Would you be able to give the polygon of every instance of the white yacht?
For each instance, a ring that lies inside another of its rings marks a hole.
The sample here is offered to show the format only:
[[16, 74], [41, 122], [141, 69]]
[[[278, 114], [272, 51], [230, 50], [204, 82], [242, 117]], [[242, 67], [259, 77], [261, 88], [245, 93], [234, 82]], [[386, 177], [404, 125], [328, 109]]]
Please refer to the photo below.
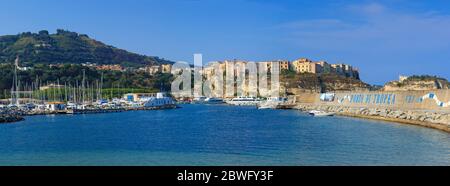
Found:
[[155, 97], [151, 97], [141, 98], [141, 99], [143, 102], [143, 106], [147, 108], [159, 108], [172, 107], [176, 106], [175, 103], [175, 102], [171, 97], [167, 97], [162, 93], [157, 93], [157, 96]]
[[266, 100], [267, 101], [261, 102], [261, 103], [257, 105], [258, 109], [276, 109], [277, 107], [278, 106], [287, 102], [287, 98], [277, 97], [271, 97]]
[[70, 109], [77, 109], [77, 107], [78, 107], [76, 103], [70, 102], [67, 103], [67, 108]]
[[262, 101], [257, 98], [253, 97], [237, 97], [225, 102], [228, 104], [239, 106], [255, 106], [257, 105]]

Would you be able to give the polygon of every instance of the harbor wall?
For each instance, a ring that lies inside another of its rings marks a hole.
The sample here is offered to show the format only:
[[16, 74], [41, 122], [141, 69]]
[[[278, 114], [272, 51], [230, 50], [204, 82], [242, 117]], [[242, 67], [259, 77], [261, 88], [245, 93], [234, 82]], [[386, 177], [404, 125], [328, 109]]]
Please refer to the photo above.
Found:
[[[420, 110], [435, 111], [450, 112], [450, 90], [445, 90], [415, 91], [395, 91], [391, 92], [383, 91], [374, 91], [352, 92], [331, 92], [327, 95], [316, 93], [315, 94], [309, 93], [306, 95], [300, 95], [296, 96], [296, 103], [308, 103], [324, 105], [353, 107], [374, 108], [399, 109], [402, 110]], [[327, 97], [332, 99], [322, 99]]]

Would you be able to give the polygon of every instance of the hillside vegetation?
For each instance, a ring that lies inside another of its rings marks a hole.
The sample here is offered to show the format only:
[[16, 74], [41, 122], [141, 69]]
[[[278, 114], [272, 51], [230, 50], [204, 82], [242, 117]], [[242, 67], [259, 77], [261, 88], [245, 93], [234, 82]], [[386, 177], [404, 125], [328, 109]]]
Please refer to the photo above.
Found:
[[0, 63], [12, 63], [18, 55], [21, 59], [21, 63], [26, 65], [39, 63], [46, 64], [79, 64], [87, 62], [101, 64], [120, 64], [127, 67], [134, 67], [167, 63], [171, 62], [157, 57], [153, 57], [132, 53], [103, 43], [93, 39], [87, 35], [58, 29], [56, 34], [49, 34], [49, 32], [44, 30], [37, 33], [32, 33], [28, 32], [15, 35], [0, 36]]

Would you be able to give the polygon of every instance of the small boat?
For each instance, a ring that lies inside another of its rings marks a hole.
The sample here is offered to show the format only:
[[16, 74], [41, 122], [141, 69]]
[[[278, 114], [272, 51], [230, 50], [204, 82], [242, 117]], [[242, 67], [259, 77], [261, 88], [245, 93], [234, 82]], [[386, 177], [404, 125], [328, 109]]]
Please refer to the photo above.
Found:
[[309, 112], [309, 115], [311, 115], [315, 117], [324, 117], [329, 116], [333, 116], [337, 113], [331, 112], [319, 111], [317, 110], [313, 110]]
[[270, 97], [272, 98], [268, 98], [265, 102], [262, 102], [259, 104], [257, 106], [258, 109], [276, 109], [278, 106], [283, 104], [287, 102], [287, 100], [286, 98], [276, 97]]
[[202, 104], [206, 102], [207, 97], [201, 96], [200, 97], [196, 97], [192, 100], [192, 104]]
[[205, 103], [208, 104], [223, 104], [224, 102], [224, 100], [219, 98], [207, 98], [206, 100], [205, 98]]

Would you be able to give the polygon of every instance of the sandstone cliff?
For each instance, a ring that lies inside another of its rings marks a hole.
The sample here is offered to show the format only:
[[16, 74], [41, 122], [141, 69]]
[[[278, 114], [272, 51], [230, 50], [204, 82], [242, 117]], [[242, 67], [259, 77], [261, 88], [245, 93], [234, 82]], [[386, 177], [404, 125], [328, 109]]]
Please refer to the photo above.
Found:
[[280, 75], [282, 89], [287, 90], [288, 94], [295, 95], [304, 92], [313, 92], [318, 93], [322, 92], [345, 91], [359, 91], [370, 90], [371, 88], [370, 84], [365, 83], [360, 80], [341, 76], [332, 74], [323, 74], [321, 75], [304, 73], [302, 74], [298, 74]]
[[419, 90], [430, 90], [445, 89], [449, 89], [450, 85], [450, 84], [446, 79], [437, 77], [435, 76], [412, 76], [405, 79], [398, 81], [393, 81], [386, 84], [383, 88], [384, 91], [400, 91]]

